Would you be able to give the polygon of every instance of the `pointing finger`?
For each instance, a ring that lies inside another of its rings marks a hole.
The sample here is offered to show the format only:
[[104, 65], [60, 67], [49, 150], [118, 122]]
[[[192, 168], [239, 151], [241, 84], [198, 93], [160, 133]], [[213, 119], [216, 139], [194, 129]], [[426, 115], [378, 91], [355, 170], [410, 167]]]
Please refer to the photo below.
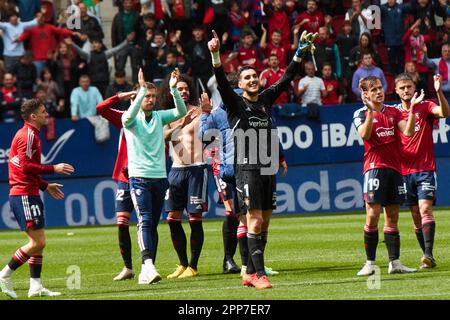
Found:
[[215, 30], [212, 30], [213, 36], [214, 38], [218, 40], [218, 36]]

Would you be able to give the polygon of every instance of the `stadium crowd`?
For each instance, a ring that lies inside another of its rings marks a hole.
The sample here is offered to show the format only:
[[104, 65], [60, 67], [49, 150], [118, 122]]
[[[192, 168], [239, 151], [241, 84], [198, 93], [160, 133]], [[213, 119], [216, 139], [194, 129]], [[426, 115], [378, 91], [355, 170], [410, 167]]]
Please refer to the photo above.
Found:
[[[2, 39], [0, 43], [0, 122], [13, 122], [19, 120], [19, 107], [26, 98], [42, 97], [52, 117], [78, 119], [96, 114], [95, 104], [120, 92], [129, 91], [137, 81], [137, 71], [142, 65], [146, 79], [158, 85], [176, 68], [194, 78], [198, 90], [208, 89], [208, 82], [213, 74], [209, 61], [207, 41], [213, 28], [221, 40], [221, 55], [226, 73], [235, 74], [240, 66], [251, 65], [261, 74], [262, 86], [269, 87], [283, 76], [287, 62], [292, 57], [299, 35], [304, 31], [320, 33], [316, 41], [315, 64], [307, 63], [313, 59], [307, 56], [301, 72], [292, 83], [288, 91], [277, 100], [277, 104], [293, 102], [306, 106], [310, 104], [323, 105], [357, 102], [359, 98], [358, 80], [371, 74], [381, 78], [388, 100], [399, 100], [394, 91], [394, 77], [404, 71], [410, 74], [427, 95], [434, 95], [432, 74], [442, 74], [444, 95], [450, 96], [449, 70], [450, 56], [449, 36], [450, 26], [449, 7], [446, 0], [350, 0], [339, 1], [335, 0], [214, 1], [168, 0], [113, 0], [118, 12], [114, 17], [111, 28], [111, 48], [104, 48], [104, 32], [98, 7], [101, 0], [71, 0], [58, 12], [51, 0], [0, 0], [0, 27]], [[71, 4], [78, 5], [81, 25], [73, 24], [65, 8]], [[131, 67], [131, 84], [126, 79], [125, 66], [129, 56]], [[381, 16], [371, 15], [370, 5], [379, 5]], [[114, 58], [114, 80], [108, 62], [109, 58]], [[121, 108], [128, 109], [129, 103], [122, 103]]]

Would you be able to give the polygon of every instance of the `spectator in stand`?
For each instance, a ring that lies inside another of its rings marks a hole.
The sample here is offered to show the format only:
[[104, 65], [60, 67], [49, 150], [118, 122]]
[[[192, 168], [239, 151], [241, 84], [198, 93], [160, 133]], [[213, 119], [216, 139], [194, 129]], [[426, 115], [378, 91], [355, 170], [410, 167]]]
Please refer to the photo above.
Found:
[[[72, 29], [75, 31], [80, 33], [79, 39], [77, 39], [77, 45], [81, 47], [86, 44], [89, 45], [89, 43], [86, 43], [89, 39], [94, 38], [103, 40], [104, 34], [102, 28], [97, 19], [89, 15], [86, 5], [82, 2], [78, 4], [80, 11], [80, 29]], [[89, 48], [84, 48], [87, 50]]]
[[20, 16], [20, 20], [23, 22], [26, 22], [30, 21], [34, 19], [36, 14], [41, 11], [41, 0], [15, 0], [15, 1], [17, 5]]
[[367, 52], [362, 54], [361, 59], [361, 65], [356, 71], [353, 75], [352, 84], [352, 88], [353, 92], [360, 101], [361, 99], [361, 94], [359, 86], [359, 80], [364, 78], [368, 76], [374, 76], [380, 79], [385, 92], [387, 89], [387, 82], [385, 78], [384, 74], [382, 70], [376, 66], [374, 64], [372, 53]]
[[261, 54], [257, 47], [254, 44], [255, 39], [256, 37], [254, 33], [249, 30], [247, 30], [242, 33], [241, 46], [237, 52], [232, 52], [226, 60], [225, 64], [236, 58], [238, 59], [239, 66], [250, 66], [257, 70], [262, 70]]
[[5, 73], [3, 80], [3, 85], [0, 89], [0, 120], [4, 123], [10, 123], [18, 121], [20, 118], [20, 107], [23, 101], [23, 100], [16, 88], [15, 84], [16, 82], [15, 76], [11, 73]]
[[330, 63], [332, 66], [333, 71], [334, 69], [336, 78], [339, 79], [341, 78], [341, 65], [340, 61], [339, 50], [337, 46], [331, 38], [330, 39], [329, 30], [326, 26], [319, 27], [319, 36], [315, 44], [316, 49], [315, 53], [315, 57], [316, 63], [318, 70], [322, 70], [325, 63]]
[[241, 34], [243, 27], [247, 25], [250, 15], [249, 11], [244, 11], [243, 14], [238, 1], [232, 1], [230, 5], [229, 16], [231, 23], [231, 27], [228, 33], [233, 44], [239, 42]]
[[192, 34], [193, 38], [188, 42], [184, 50], [187, 68], [188, 66], [191, 70], [191, 74], [197, 86], [200, 79], [202, 83], [206, 89], [208, 81], [212, 74], [212, 70], [210, 64], [210, 54], [205, 37], [205, 33], [203, 27], [199, 25], [195, 25], [193, 29]]
[[281, 37], [282, 35], [281, 44], [282, 45], [286, 46], [291, 44], [291, 37], [289, 17], [291, 13], [292, 8], [285, 6], [285, 0], [264, 0], [264, 11], [268, 19], [268, 31], [270, 38], [275, 29], [281, 31]]
[[48, 67], [44, 67], [40, 77], [41, 78], [37, 80], [38, 87], [39, 86], [45, 90], [46, 96], [46, 101], [51, 101], [54, 105], [58, 104], [60, 99], [62, 96], [57, 83], [53, 79], [52, 74], [49, 68]]
[[[111, 42], [113, 47], [117, 46], [127, 39], [128, 35], [132, 34], [135, 36], [139, 21], [139, 14], [134, 9], [132, 0], [125, 0], [123, 3], [123, 10], [118, 12], [114, 17], [111, 28]], [[115, 70], [124, 71], [124, 70], [128, 56], [130, 57], [131, 68], [132, 72], [132, 79], [133, 83], [137, 83], [137, 76], [138, 70], [141, 65], [141, 52], [136, 47], [134, 42], [130, 42], [125, 50], [123, 50], [115, 56], [114, 63], [115, 61]]]
[[47, 66], [51, 71], [54, 79], [58, 86], [59, 91], [64, 100], [64, 107], [68, 118], [70, 114], [68, 111], [70, 103], [70, 94], [78, 82], [79, 70], [79, 61], [75, 57], [71, 49], [65, 42], [59, 43], [55, 53], [49, 55], [47, 61]]
[[184, 66], [185, 65], [180, 65], [177, 60], [177, 55], [174, 51], [169, 51], [166, 56], [166, 60], [164, 64], [159, 64], [159, 67], [163, 76], [163, 78], [165, 78], [171, 74], [175, 69], [179, 69], [181, 73], [185, 73]]
[[101, 23], [101, 17], [100, 6], [100, 2], [103, 0], [82, 0], [83, 2], [86, 6], [89, 14], [94, 17]]
[[[447, 4], [444, 0], [442, 4], [437, 0], [411, 0], [413, 7], [414, 12], [414, 16], [416, 20], [420, 20], [420, 24], [419, 26], [421, 34], [427, 33], [430, 26], [433, 31], [437, 31], [435, 16], [436, 15], [440, 17], [446, 17], [446, 7]], [[428, 17], [429, 25], [426, 22]]]
[[416, 90], [417, 92], [421, 92], [421, 90], [428, 91], [427, 85], [426, 81], [425, 83], [418, 72], [417, 72], [415, 64], [412, 62], [409, 62], [405, 63], [405, 73], [409, 75], [414, 82], [416, 86]]
[[66, 118], [68, 117], [68, 113], [62, 101], [60, 103], [56, 103], [55, 101], [48, 99], [47, 95], [47, 91], [45, 87], [42, 85], [38, 85], [36, 89], [35, 98], [40, 99], [46, 108], [50, 116], [56, 118]]
[[118, 54], [121, 50], [125, 50], [135, 34], [128, 34], [127, 38], [118, 45], [110, 49], [106, 50], [105, 47], [100, 39], [91, 38], [91, 46], [92, 50], [89, 52], [84, 50], [74, 43], [69, 39], [65, 40], [67, 44], [71, 44], [82, 58], [87, 61], [88, 69], [88, 73], [90, 77], [91, 84], [97, 88], [104, 97], [107, 87], [108, 87], [110, 79], [108, 60], [116, 54]]
[[333, 71], [331, 63], [325, 63], [322, 68], [322, 78], [324, 85], [326, 89], [324, 94], [322, 95], [321, 100], [323, 105], [335, 105], [342, 104], [344, 100], [343, 92], [341, 86], [337, 80], [333, 78]]
[[34, 56], [32, 51], [27, 51], [20, 59], [18, 64], [16, 64], [12, 71], [15, 74], [17, 82], [17, 89], [19, 93], [23, 98], [27, 99], [31, 99], [33, 96], [33, 89], [36, 84], [37, 76], [37, 71], [35, 66], [33, 63], [33, 56]]
[[369, 29], [367, 24], [368, 20], [371, 16], [370, 10], [363, 9], [362, 0], [352, 0], [352, 7], [346, 12], [345, 16], [345, 20], [350, 21], [352, 28], [352, 33], [354, 36], [361, 37], [363, 33], [370, 33], [370, 29]]
[[256, 28], [261, 24], [264, 22], [265, 16], [263, 16], [262, 5], [264, 3], [259, 0], [242, 0], [241, 2], [241, 6], [243, 11], [249, 11], [250, 13], [249, 23], [250, 27], [255, 28]]
[[[142, 58], [142, 49], [145, 43], [148, 41], [147, 38], [152, 39], [153, 35], [156, 30], [156, 20], [153, 14], [149, 13], [150, 14], [140, 15], [138, 21], [138, 22], [134, 31], [136, 34], [135, 41], [136, 47], [140, 53]], [[150, 33], [149, 38], [146, 34]]]
[[377, 53], [376, 48], [371, 36], [369, 32], [364, 32], [359, 39], [359, 45], [351, 50], [350, 55], [349, 65], [350, 69], [350, 73], [353, 74], [359, 66], [360, 61], [362, 53], [370, 52], [374, 60], [375, 65], [381, 68], [382, 66], [381, 56]]
[[322, 105], [321, 96], [325, 96], [327, 93], [323, 80], [315, 75], [315, 65], [311, 62], [305, 62], [305, 70], [306, 76], [300, 79], [298, 86], [298, 94], [301, 99], [301, 103], [302, 107], [306, 107], [310, 104]]
[[358, 38], [351, 34], [351, 25], [350, 21], [344, 21], [342, 28], [342, 33], [338, 34], [335, 40], [336, 45], [338, 46], [341, 64], [341, 70], [342, 76], [347, 79], [351, 79], [350, 68], [349, 66], [351, 51], [358, 43]]
[[79, 87], [73, 89], [70, 99], [71, 115], [72, 121], [77, 121], [87, 117], [96, 115], [96, 105], [103, 101], [100, 93], [96, 87], [90, 85], [90, 79], [88, 75], [81, 75], [79, 81]]
[[[280, 62], [276, 54], [271, 54], [269, 57], [268, 68], [262, 71], [260, 75], [260, 84], [262, 88], [267, 89], [281, 79], [285, 73], [285, 69], [280, 68]], [[289, 102], [289, 90], [285, 90], [287, 91], [282, 92], [280, 96], [275, 100], [273, 104], [285, 104]]]
[[[122, 92], [129, 92], [133, 90], [133, 86], [126, 81], [126, 76], [125, 71], [120, 70], [115, 72], [115, 78], [112, 84], [109, 85], [106, 91], [105, 96], [105, 100]], [[113, 107], [118, 110], [125, 111], [129, 108], [130, 104], [130, 100], [119, 100]]]
[[389, 65], [388, 65], [390, 73], [394, 75], [400, 74], [403, 70], [404, 62], [404, 52], [402, 40], [404, 33], [404, 14], [408, 13], [412, 13], [412, 9], [411, 4], [403, 4], [397, 3], [397, 0], [389, 0], [381, 6], [381, 21], [384, 34], [384, 42], [387, 48]]
[[440, 58], [434, 58], [432, 59], [428, 58], [426, 50], [424, 53], [424, 62], [428, 67], [432, 69], [435, 74], [441, 75], [442, 79], [442, 90], [447, 99], [450, 99], [450, 83], [449, 79], [450, 75], [449, 71], [450, 69], [450, 44], [447, 43], [442, 46], [441, 52], [442, 54]]
[[419, 26], [422, 22], [418, 19], [405, 33], [402, 39], [404, 46], [405, 62], [413, 62], [416, 66], [417, 71], [420, 75], [422, 79], [426, 84], [427, 78], [428, 68], [423, 62], [424, 55], [424, 51], [427, 50], [426, 44], [431, 42], [433, 39], [433, 32], [431, 28], [431, 24], [428, 19], [426, 23], [428, 27], [428, 34], [421, 34]]
[[40, 74], [45, 65], [47, 58], [47, 53], [55, 50], [57, 44], [56, 37], [66, 38], [67, 37], [71, 37], [73, 35], [80, 35], [79, 33], [75, 33], [68, 29], [59, 28], [45, 22], [45, 18], [42, 14], [37, 19], [38, 25], [34, 27], [28, 29], [17, 38], [17, 41], [22, 42], [28, 40], [30, 41], [30, 47], [34, 54], [34, 63], [37, 70], [37, 74]]
[[0, 21], [3, 22], [7, 22], [10, 14], [16, 11], [16, 0], [0, 0]]
[[271, 54], [277, 54], [280, 64], [280, 68], [286, 68], [287, 64], [287, 60], [291, 52], [297, 48], [298, 48], [299, 36], [299, 31], [300, 27], [294, 28], [293, 33], [294, 33], [293, 40], [293, 44], [283, 45], [281, 42], [282, 38], [282, 34], [281, 30], [274, 29], [271, 36], [271, 42], [267, 44], [267, 29], [261, 24], [262, 34], [260, 41], [260, 46], [261, 50], [263, 50], [265, 58], [262, 64], [266, 65]]
[[19, 16], [17, 12], [13, 11], [9, 17], [9, 22], [0, 22], [0, 29], [3, 33], [2, 39], [4, 47], [3, 52], [3, 56], [6, 70], [10, 72], [15, 65], [19, 63], [20, 57], [24, 55], [25, 51], [23, 44], [21, 42], [17, 42], [16, 39], [27, 29], [36, 26], [38, 23], [38, 19], [42, 14], [39, 12], [34, 20], [27, 22], [23, 22], [19, 21]]
[[[231, 21], [229, 19], [229, 12], [226, 3], [229, 1], [219, 0], [206, 0], [202, 1], [197, 1], [200, 7], [200, 11], [204, 12], [203, 17], [203, 23], [207, 30], [215, 30], [221, 39], [223, 34], [227, 33], [231, 25]], [[209, 19], [211, 21], [206, 21]]]
[[143, 50], [143, 54], [145, 63], [144, 74], [145, 79], [152, 82], [157, 86], [159, 86], [163, 80], [163, 76], [161, 70], [158, 66], [161, 63], [166, 60], [166, 55], [169, 49], [166, 41], [166, 37], [165, 33], [161, 31], [157, 31], [153, 36], [152, 41], [148, 40], [144, 45]]
[[439, 30], [436, 34], [436, 40], [431, 43], [428, 51], [427, 54], [430, 58], [436, 58], [440, 56], [441, 49], [443, 44], [450, 43], [450, 15], [447, 15], [442, 26], [439, 27]]
[[295, 21], [293, 28], [300, 25], [300, 31], [306, 30], [308, 33], [310, 32], [314, 33], [318, 31], [321, 26], [325, 25], [325, 21], [324, 14], [320, 11], [318, 11], [318, 5], [316, 0], [307, 0], [306, 7], [307, 8], [306, 12], [300, 13]]

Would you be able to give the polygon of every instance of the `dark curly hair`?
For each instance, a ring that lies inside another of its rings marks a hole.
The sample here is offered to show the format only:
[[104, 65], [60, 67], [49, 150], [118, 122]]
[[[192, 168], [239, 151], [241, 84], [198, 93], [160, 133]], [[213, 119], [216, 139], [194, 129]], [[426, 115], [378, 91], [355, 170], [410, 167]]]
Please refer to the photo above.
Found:
[[[159, 105], [161, 109], [170, 109], [175, 107], [172, 95], [171, 96], [169, 85], [170, 77], [170, 73], [164, 80], [161, 84], [160, 89], [160, 101]], [[197, 106], [198, 104], [198, 94], [193, 79], [189, 76], [185, 74], [181, 74], [178, 82], [185, 82], [188, 86], [190, 95], [188, 103]]]

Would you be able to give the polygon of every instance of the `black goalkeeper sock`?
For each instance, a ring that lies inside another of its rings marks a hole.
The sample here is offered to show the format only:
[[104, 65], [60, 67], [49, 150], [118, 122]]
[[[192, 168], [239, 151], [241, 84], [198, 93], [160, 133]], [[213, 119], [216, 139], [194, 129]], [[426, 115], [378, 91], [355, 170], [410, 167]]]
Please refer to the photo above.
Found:
[[248, 268], [249, 253], [247, 235], [247, 227], [245, 226], [239, 226], [238, 228], [237, 237], [239, 245], [240, 254], [241, 258], [241, 262], [243, 266], [247, 266]]
[[[256, 272], [258, 276], [262, 276], [265, 275], [264, 262], [263, 247], [263, 243], [262, 239], [261, 234], [253, 234], [247, 233], [249, 250], [249, 253], [254, 266]], [[247, 273], [251, 273], [249, 272], [247, 271]]]
[[265, 232], [261, 232], [262, 244], [263, 248], [262, 246], [263, 253], [264, 255], [268, 239], [268, 231], [263, 231]]

